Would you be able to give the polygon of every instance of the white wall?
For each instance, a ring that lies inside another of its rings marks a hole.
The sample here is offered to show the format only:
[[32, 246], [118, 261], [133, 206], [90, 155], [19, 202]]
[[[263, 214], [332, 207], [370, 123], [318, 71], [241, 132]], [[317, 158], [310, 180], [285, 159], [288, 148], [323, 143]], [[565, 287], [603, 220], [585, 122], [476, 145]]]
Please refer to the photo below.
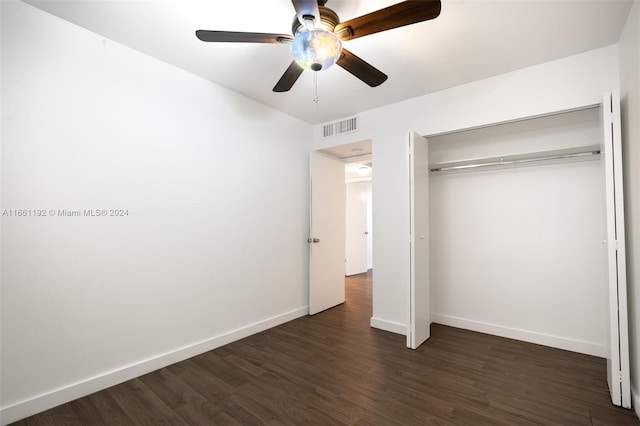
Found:
[[423, 135], [430, 135], [571, 109], [600, 103], [603, 91], [618, 88], [618, 55], [617, 44], [567, 58], [524, 69], [361, 113], [361, 130], [357, 133], [323, 140], [320, 126], [314, 127], [314, 148], [319, 149], [365, 139], [373, 139], [373, 160], [376, 170], [373, 182], [374, 257], [375, 273], [374, 279], [373, 326], [404, 334], [409, 318], [409, 246], [408, 176], [406, 156], [405, 135], [407, 131], [414, 130]]
[[[605, 357], [607, 352], [608, 292], [606, 272], [606, 253], [601, 242], [605, 234], [602, 166], [597, 156], [590, 161], [578, 162], [537, 163], [525, 167], [438, 174], [431, 174], [431, 318], [435, 322]], [[435, 162], [499, 156], [599, 144], [602, 138], [599, 108], [587, 110], [430, 138], [430, 157]]]
[[128, 209], [127, 217], [2, 217], [1, 370], [2, 423], [6, 423], [307, 313], [308, 154], [312, 135], [311, 126], [178, 69], [107, 40], [25, 4], [12, 1], [2, 1], [2, 209], [72, 210], [77, 209]]
[[626, 237], [629, 314], [630, 354], [631, 369], [632, 401], [636, 413], [640, 416], [640, 1], [635, 0], [620, 41], [620, 83], [622, 106], [622, 133], [624, 168]]

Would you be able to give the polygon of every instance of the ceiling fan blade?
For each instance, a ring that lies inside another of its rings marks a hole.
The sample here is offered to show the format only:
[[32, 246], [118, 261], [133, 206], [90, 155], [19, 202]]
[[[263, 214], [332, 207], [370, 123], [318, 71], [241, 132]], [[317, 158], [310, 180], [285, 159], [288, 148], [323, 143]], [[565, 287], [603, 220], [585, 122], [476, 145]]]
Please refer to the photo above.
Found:
[[440, 0], [409, 0], [391, 6], [344, 22], [337, 25], [334, 31], [343, 41], [349, 40], [375, 33], [436, 18], [440, 14], [441, 8], [441, 4]]
[[320, 23], [320, 14], [317, 0], [292, 0], [293, 5], [295, 9], [298, 19], [302, 24], [306, 25], [309, 30], [313, 29], [314, 25], [312, 22], [309, 26], [310, 17], [313, 17], [313, 22]]
[[388, 79], [387, 75], [382, 72], [349, 51], [343, 48], [341, 58], [335, 63], [337, 64], [367, 84], [372, 87], [378, 86]]
[[293, 39], [290, 35], [282, 34], [255, 33], [245, 32], [218, 31], [200, 30], [196, 30], [196, 37], [202, 41], [207, 42], [231, 42], [254, 43], [283, 43], [288, 42]]
[[274, 92], [284, 92], [289, 91], [297, 80], [304, 70], [295, 61], [292, 62], [282, 76], [273, 89]]

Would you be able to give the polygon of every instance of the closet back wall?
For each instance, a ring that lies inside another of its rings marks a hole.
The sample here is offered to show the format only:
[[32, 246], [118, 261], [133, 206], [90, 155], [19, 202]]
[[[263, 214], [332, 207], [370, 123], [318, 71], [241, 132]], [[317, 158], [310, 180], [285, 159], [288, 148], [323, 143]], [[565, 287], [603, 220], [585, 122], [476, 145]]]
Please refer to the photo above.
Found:
[[[605, 250], [602, 243], [604, 218], [602, 173], [600, 161], [590, 161], [549, 164], [466, 173], [432, 175], [431, 184], [432, 246], [432, 321], [605, 357], [607, 302]], [[430, 142], [432, 163], [542, 151], [600, 144], [599, 109], [587, 110], [432, 138]]]

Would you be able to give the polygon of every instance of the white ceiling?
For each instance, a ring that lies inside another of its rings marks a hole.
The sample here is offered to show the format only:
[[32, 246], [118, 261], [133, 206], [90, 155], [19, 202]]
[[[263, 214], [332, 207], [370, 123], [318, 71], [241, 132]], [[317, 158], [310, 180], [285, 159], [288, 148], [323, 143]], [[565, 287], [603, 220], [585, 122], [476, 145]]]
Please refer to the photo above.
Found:
[[[271, 90], [291, 61], [289, 47], [285, 45], [222, 43], [203, 43], [193, 33], [198, 29], [282, 33], [290, 33], [294, 12], [290, 0], [30, 0], [26, 2], [110, 39], [193, 73], [312, 124], [326, 122], [406, 99], [616, 43], [619, 39], [633, 0], [442, 0], [442, 13], [437, 19], [360, 38], [345, 43], [345, 47], [387, 74], [390, 78], [378, 88], [370, 88], [337, 65], [321, 73], [305, 72], [289, 93], [275, 93]], [[336, 11], [343, 21], [396, 3], [398, 0], [329, 0], [326, 5]], [[320, 101], [313, 103], [315, 73]]]
[[[364, 156], [371, 155], [372, 151], [372, 144], [370, 139], [357, 142], [335, 146], [318, 150], [335, 158], [340, 159], [347, 163], [353, 161], [357, 162]], [[371, 158], [366, 159], [370, 162]]]

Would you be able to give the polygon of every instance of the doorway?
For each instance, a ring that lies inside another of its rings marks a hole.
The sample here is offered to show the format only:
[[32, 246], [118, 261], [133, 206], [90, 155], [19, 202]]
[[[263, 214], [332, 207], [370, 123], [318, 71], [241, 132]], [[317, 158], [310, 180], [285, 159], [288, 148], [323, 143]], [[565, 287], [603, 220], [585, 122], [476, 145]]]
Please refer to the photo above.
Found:
[[346, 205], [345, 220], [346, 225], [345, 234], [345, 275], [350, 276], [365, 273], [373, 267], [372, 250], [372, 188], [371, 184], [372, 164], [369, 160], [345, 164]]
[[368, 277], [367, 284], [372, 285], [373, 251], [373, 228], [372, 201], [373, 195], [372, 178], [373, 174], [372, 147], [371, 139], [324, 149], [318, 151], [343, 162], [345, 173], [344, 177], [345, 193], [345, 254], [344, 275], [346, 281], [351, 277], [357, 277], [364, 274]]

